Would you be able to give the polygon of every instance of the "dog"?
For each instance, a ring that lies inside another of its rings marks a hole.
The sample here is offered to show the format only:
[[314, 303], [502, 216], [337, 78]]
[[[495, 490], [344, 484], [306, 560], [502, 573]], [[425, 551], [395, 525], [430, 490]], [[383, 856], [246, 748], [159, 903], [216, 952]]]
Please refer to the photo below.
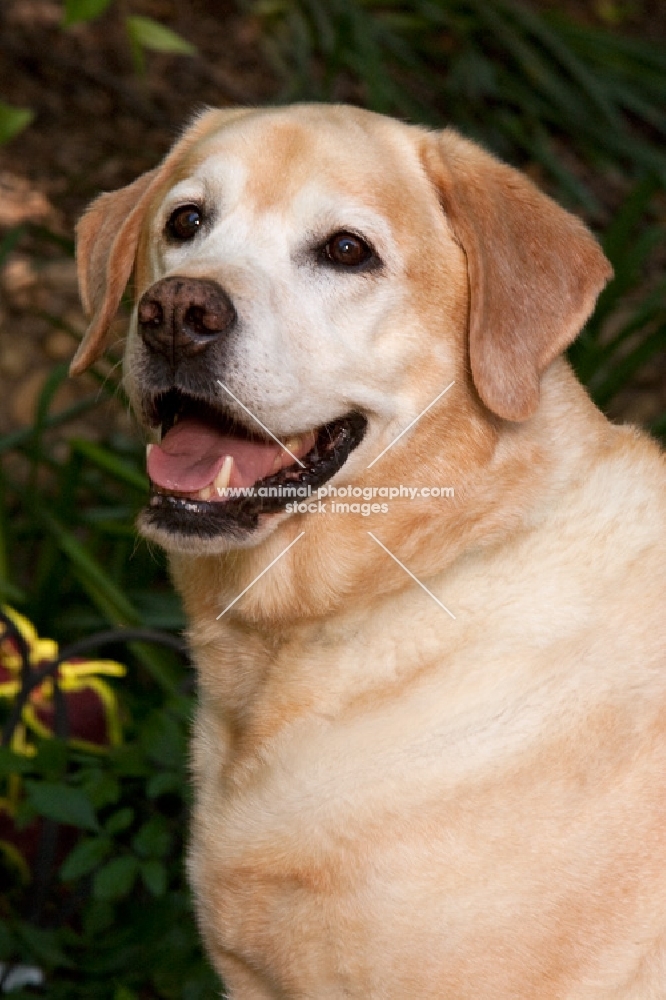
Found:
[[612, 269], [590, 231], [522, 175], [452, 130], [437, 132], [347, 106], [301, 105], [274, 109], [206, 110], [191, 124], [160, 165], [120, 191], [99, 196], [81, 219], [76, 237], [80, 288], [90, 325], [71, 366], [76, 375], [97, 359], [131, 276], [135, 303], [125, 349], [124, 384], [147, 439], [152, 494], [138, 528], [168, 551], [173, 580], [184, 601], [200, 691], [191, 752], [195, 795], [188, 869], [207, 952], [233, 1000], [534, 1000], [654, 1000], [666, 997], [666, 779], [665, 468], [658, 445], [633, 427], [610, 426], [561, 356], [585, 323]]

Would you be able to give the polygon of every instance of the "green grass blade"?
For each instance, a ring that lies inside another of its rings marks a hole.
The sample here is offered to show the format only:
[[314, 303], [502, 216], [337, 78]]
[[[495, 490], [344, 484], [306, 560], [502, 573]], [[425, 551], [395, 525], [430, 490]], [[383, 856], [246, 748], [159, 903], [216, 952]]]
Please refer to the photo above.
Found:
[[657, 353], [663, 351], [666, 346], [666, 323], [662, 325], [641, 340], [633, 350], [619, 361], [615, 363], [612, 369], [600, 384], [596, 387], [592, 387], [593, 398], [601, 408], [607, 406], [614, 396], [628, 383], [635, 373]]
[[[92, 601], [108, 619], [111, 624], [119, 626], [138, 626], [144, 623], [136, 609], [99, 563], [90, 554], [78, 539], [46, 510], [41, 510], [39, 516], [46, 530], [52, 534], [62, 552], [70, 561], [74, 572]], [[132, 643], [131, 647], [139, 659], [162, 689], [170, 693], [176, 693], [177, 684], [172, 674], [157, 651], [144, 643]]]
[[0, 242], [0, 267], [2, 267], [5, 261], [14, 250], [28, 229], [25, 225], [21, 224], [9, 229]]
[[117, 586], [101, 565], [71, 531], [62, 524], [46, 509], [39, 509], [38, 516], [46, 530], [52, 535], [61, 551], [87, 580], [91, 582], [104, 597], [108, 607], [113, 609], [113, 616], [110, 620], [113, 624], [138, 626], [141, 622], [138, 614], [123, 592]]
[[111, 451], [99, 445], [84, 439], [75, 438], [70, 440], [70, 445], [73, 450], [87, 459], [99, 468], [109, 473], [113, 478], [146, 495], [149, 487], [148, 477], [126, 461]]
[[[69, 422], [100, 405], [100, 398], [96, 395], [78, 402], [58, 413], [44, 420], [43, 430], [53, 429]], [[34, 426], [19, 428], [0, 437], [0, 454], [15, 449], [20, 448], [28, 444], [34, 433]]]
[[578, 93], [587, 97], [591, 108], [597, 110], [611, 128], [622, 128], [622, 122], [612, 99], [612, 95], [576, 54], [548, 24], [544, 19], [529, 8], [523, 5], [503, 0], [503, 5], [513, 16], [517, 24], [532, 34], [569, 74], [572, 80], [577, 86]]

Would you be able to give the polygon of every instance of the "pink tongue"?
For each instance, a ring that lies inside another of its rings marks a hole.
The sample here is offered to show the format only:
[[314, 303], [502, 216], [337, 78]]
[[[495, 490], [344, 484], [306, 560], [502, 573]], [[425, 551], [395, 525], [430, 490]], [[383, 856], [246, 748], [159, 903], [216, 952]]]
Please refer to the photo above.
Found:
[[234, 463], [229, 485], [233, 487], [250, 486], [269, 475], [273, 470], [276, 458], [281, 452], [279, 445], [241, 439], [225, 435], [209, 425], [186, 417], [167, 432], [160, 445], [155, 445], [150, 451], [147, 462], [148, 475], [156, 485], [166, 490], [187, 493], [195, 493], [211, 484], [222, 467], [226, 455], [232, 455]]

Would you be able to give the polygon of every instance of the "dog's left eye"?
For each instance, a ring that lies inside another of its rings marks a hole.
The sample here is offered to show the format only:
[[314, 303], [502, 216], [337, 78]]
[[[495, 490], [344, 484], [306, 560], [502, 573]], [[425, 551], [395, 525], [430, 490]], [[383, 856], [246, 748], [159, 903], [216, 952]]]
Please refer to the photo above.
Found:
[[357, 268], [376, 258], [372, 249], [362, 238], [355, 234], [344, 231], [336, 233], [330, 237], [322, 249], [324, 261], [333, 265], [353, 268]]
[[201, 226], [203, 219], [201, 210], [198, 205], [190, 204], [180, 206], [173, 211], [167, 223], [166, 229], [168, 234], [171, 238], [181, 242], [185, 242], [193, 239]]

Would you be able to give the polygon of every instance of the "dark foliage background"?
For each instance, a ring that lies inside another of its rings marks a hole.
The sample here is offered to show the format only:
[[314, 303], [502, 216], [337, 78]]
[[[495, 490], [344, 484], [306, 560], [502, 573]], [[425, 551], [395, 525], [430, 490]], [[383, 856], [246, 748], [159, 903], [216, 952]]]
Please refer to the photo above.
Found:
[[[666, 436], [666, 250], [666, 12], [659, 0], [571, 0], [567, 4], [505, 0], [219, 0], [3, 0], [0, 10], [0, 399], [0, 598], [65, 647], [99, 630], [118, 629], [98, 651], [128, 665], [126, 677], [107, 681], [115, 689], [122, 742], [103, 748], [84, 748], [71, 740], [74, 723], [56, 664], [36, 651], [20, 674], [18, 695], [0, 687], [0, 987], [14, 996], [111, 1000], [214, 997], [220, 991], [201, 953], [183, 873], [183, 852], [189, 805], [186, 747], [194, 691], [190, 668], [177, 648], [128, 629], [162, 629], [176, 636], [184, 623], [159, 553], [136, 541], [132, 522], [147, 493], [142, 447], [134, 434], [118, 380], [119, 345], [76, 385], [66, 381], [66, 363], [85, 324], [76, 297], [72, 237], [74, 220], [90, 197], [128, 182], [163, 155], [187, 117], [204, 104], [260, 103], [302, 99], [350, 101], [431, 125], [452, 123], [518, 166], [596, 229], [617, 273], [570, 358], [600, 406], [619, 419], [631, 418]], [[33, 705], [40, 689], [55, 705], [51, 734], [26, 732], [32, 750], [20, 742], [22, 707]], [[37, 662], [51, 689], [32, 687]], [[37, 970], [42, 984], [19, 984]], [[85, 655], [98, 655], [92, 640]]]

